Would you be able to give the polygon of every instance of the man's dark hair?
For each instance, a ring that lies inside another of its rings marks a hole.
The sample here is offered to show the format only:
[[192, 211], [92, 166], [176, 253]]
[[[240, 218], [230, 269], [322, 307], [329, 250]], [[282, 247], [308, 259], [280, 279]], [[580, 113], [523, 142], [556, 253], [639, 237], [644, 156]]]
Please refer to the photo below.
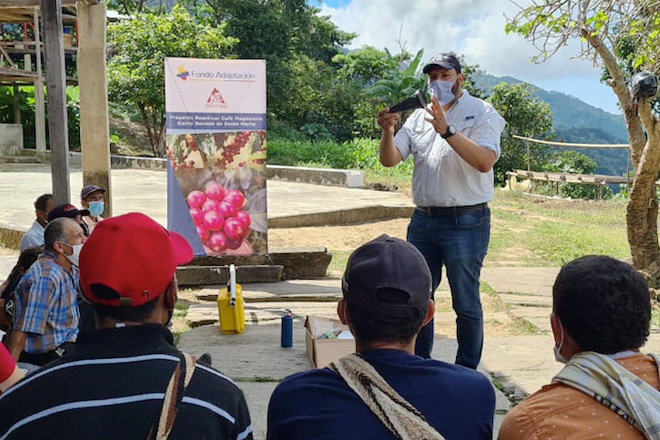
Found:
[[68, 218], [58, 218], [49, 222], [46, 226], [44, 233], [44, 249], [47, 251], [52, 251], [54, 250], [53, 246], [56, 241], [67, 242], [67, 238], [65, 230], [65, 225], [66, 221], [73, 221]]
[[155, 309], [158, 298], [156, 298], [137, 307], [121, 306], [117, 307], [98, 304], [93, 304], [97, 319], [110, 318], [120, 322], [124, 322], [128, 321], [135, 322], [145, 322]]
[[553, 311], [565, 329], [580, 347], [583, 351], [593, 351], [603, 354], [611, 354], [630, 349], [636, 349], [642, 346], [648, 337], [651, 315], [650, 297], [647, 284], [643, 277], [630, 265], [606, 256], [585, 256], [569, 263], [561, 269], [553, 288]]
[[[348, 302], [346, 302], [347, 312], [356, 338], [363, 342], [409, 343], [422, 327], [423, 320], [426, 315], [426, 310], [420, 310], [410, 307], [411, 318], [398, 320], [388, 319], [385, 317], [359, 311], [351, 308]], [[392, 288], [381, 288], [376, 293], [379, 303], [384, 304], [405, 304], [408, 299], [409, 295], [405, 292]]]
[[[99, 319], [106, 318], [110, 318], [120, 322], [130, 321], [135, 322], [145, 322], [155, 309], [158, 300], [162, 295], [167, 295], [172, 287], [172, 283], [170, 283], [163, 294], [150, 301], [135, 307], [129, 305], [115, 306], [111, 306], [93, 303], [96, 314]], [[103, 284], [92, 284], [90, 287], [92, 294], [101, 299], [114, 299], [122, 297], [117, 291]]]
[[40, 211], [45, 212], [49, 201], [53, 199], [53, 198], [52, 194], [43, 194], [37, 198], [34, 204], [35, 209]]
[[38, 258], [39, 255], [43, 252], [43, 248], [39, 247], [30, 247], [22, 251], [16, 264], [13, 268], [8, 277], [6, 283], [6, 287], [0, 296], [4, 299], [7, 299], [11, 297], [13, 292], [22, 278], [24, 274]]

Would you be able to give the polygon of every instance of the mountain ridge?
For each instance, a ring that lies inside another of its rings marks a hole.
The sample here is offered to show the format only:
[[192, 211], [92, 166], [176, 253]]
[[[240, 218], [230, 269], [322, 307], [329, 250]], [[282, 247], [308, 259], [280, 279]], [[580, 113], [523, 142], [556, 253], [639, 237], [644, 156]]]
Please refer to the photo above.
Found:
[[[624, 116], [610, 113], [586, 103], [578, 98], [558, 91], [548, 91], [533, 84], [508, 76], [499, 77], [485, 73], [478, 73], [471, 78], [475, 86], [485, 91], [488, 96], [492, 87], [503, 82], [510, 84], [526, 83], [530, 85], [530, 91], [534, 96], [548, 104], [553, 115], [553, 127], [555, 134], [554, 140], [561, 142], [599, 144], [628, 144], [628, 139]], [[598, 165], [597, 174], [622, 175], [627, 172], [628, 162], [628, 149], [595, 149], [573, 148], [592, 158]]]

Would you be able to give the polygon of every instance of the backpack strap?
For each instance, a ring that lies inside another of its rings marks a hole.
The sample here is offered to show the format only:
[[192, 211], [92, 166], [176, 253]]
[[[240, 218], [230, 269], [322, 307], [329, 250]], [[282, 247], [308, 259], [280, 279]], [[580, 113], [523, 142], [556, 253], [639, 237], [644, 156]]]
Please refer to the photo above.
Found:
[[196, 364], [196, 359], [192, 356], [186, 353], [180, 353], [180, 359], [168, 383], [165, 394], [158, 422], [151, 429], [149, 433], [148, 439], [153, 440], [167, 440], [176, 419], [179, 407], [182, 401], [195, 370]]
[[443, 436], [432, 427], [421, 413], [386, 382], [382, 376], [366, 361], [358, 355], [352, 354], [328, 365], [363, 401], [368, 407], [392, 433], [397, 439], [406, 440], [444, 440]]

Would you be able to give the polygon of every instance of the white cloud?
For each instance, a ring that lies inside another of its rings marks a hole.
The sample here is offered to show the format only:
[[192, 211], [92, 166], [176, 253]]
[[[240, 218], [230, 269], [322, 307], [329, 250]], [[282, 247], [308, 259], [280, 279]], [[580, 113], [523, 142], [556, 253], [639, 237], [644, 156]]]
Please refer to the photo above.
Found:
[[[532, 64], [530, 58], [537, 54], [531, 43], [516, 35], [505, 33], [506, 18], [515, 15], [517, 6], [507, 0], [411, 0], [354, 0], [349, 4], [339, 9], [321, 5], [322, 15], [329, 15], [342, 30], [359, 33], [358, 37], [352, 42], [351, 48], [357, 48], [367, 44], [381, 49], [386, 47], [393, 52], [399, 52], [397, 41], [402, 26], [401, 40], [406, 43], [408, 50], [413, 52], [424, 48], [424, 59], [428, 59], [435, 53], [451, 50], [463, 55], [468, 64], [478, 64], [486, 72], [499, 76], [509, 75], [519, 79], [539, 84], [551, 82], [555, 85], [562, 77], [569, 81], [577, 76], [591, 78], [598, 93], [611, 93], [613, 103], [615, 95], [604, 86], [597, 84], [601, 69], [593, 67], [591, 61], [572, 59], [579, 50], [579, 42], [563, 49], [549, 60], [541, 64]], [[563, 92], [572, 94], [586, 101], [613, 111], [613, 106], [596, 102], [584, 89], [573, 90], [568, 84]]]

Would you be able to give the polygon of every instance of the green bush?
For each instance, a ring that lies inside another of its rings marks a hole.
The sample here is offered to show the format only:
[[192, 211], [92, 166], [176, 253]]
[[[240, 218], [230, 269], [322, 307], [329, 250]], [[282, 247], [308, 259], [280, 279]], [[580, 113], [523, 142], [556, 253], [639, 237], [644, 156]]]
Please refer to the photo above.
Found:
[[383, 183], [406, 187], [410, 184], [413, 166], [413, 160], [410, 158], [397, 166], [389, 168], [384, 167], [379, 161], [379, 141], [365, 138], [357, 138], [351, 141], [342, 143], [327, 141], [318, 142], [304, 141], [290, 141], [282, 139], [271, 140], [268, 144], [268, 160], [270, 164], [292, 166], [306, 166], [327, 167], [343, 169], [358, 169], [366, 172], [365, 178], [372, 183]]
[[[543, 171], [568, 173], [573, 174], [594, 174], [597, 168], [597, 164], [589, 157], [582, 153], [570, 150], [565, 150], [560, 152], [555, 152], [548, 162], [543, 168]], [[563, 183], [559, 185], [559, 192], [562, 197], [589, 199], [597, 199], [599, 189], [595, 185], [570, 183]], [[609, 185], [602, 188], [602, 193], [603, 199], [607, 199], [612, 198], [613, 192]]]
[[[19, 87], [18, 92], [18, 97], [19, 107], [21, 114], [21, 122], [23, 126], [24, 148], [36, 148], [36, 129], [35, 125], [36, 117], [34, 93], [34, 87]], [[77, 149], [80, 147], [80, 124], [79, 91], [78, 87], [67, 87], [66, 91], [67, 107], [69, 149]], [[13, 100], [14, 92], [12, 87], [0, 87], [0, 123], [13, 123]], [[47, 110], [47, 95], [45, 92], [45, 106]], [[48, 129], [46, 129], [46, 136], [48, 144]], [[46, 110], [46, 125], [48, 115]]]

